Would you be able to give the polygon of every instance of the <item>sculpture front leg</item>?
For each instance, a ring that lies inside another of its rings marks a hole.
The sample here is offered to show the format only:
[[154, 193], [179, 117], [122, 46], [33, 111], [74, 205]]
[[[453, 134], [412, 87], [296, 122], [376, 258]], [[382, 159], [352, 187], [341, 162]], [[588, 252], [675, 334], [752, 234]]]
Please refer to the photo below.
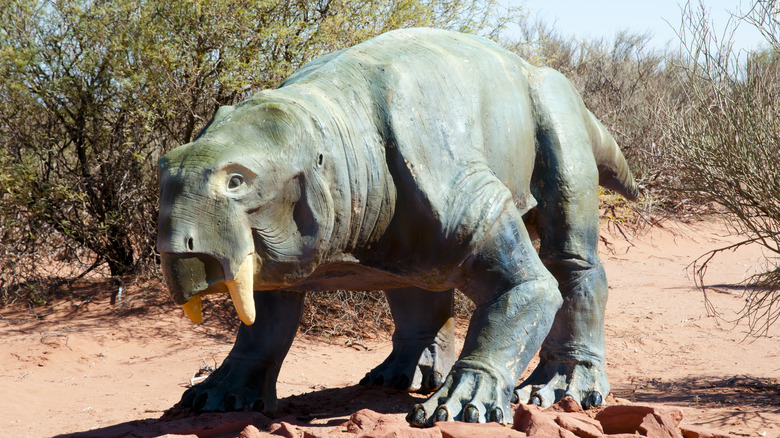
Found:
[[246, 410], [273, 412], [277, 407], [276, 383], [283, 360], [289, 349], [296, 334], [303, 305], [304, 294], [299, 292], [275, 291], [256, 291], [254, 294], [257, 316], [255, 323], [249, 326], [242, 323], [239, 329], [234, 347], [218, 369], [204, 381], [187, 390], [182, 397], [181, 404], [196, 411], [219, 412]]
[[510, 203], [493, 224], [468, 263], [463, 290], [478, 306], [471, 319], [463, 350], [441, 388], [408, 415], [407, 420], [415, 426], [428, 426], [437, 421], [494, 422], [502, 423], [512, 422], [510, 404], [515, 383], [546, 336], [561, 302], [556, 281], [544, 267], [536, 254], [517, 210]]

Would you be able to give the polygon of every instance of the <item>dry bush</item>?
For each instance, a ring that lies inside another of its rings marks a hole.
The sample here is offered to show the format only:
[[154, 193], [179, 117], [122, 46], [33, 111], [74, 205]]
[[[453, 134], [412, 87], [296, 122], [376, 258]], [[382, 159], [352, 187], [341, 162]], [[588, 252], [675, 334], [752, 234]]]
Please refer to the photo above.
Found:
[[[733, 231], [745, 239], [734, 245], [706, 254], [695, 265], [697, 282], [704, 290], [708, 263], [717, 253], [751, 243], [758, 243], [766, 249], [766, 257], [762, 272], [746, 280], [744, 296], [746, 303], [739, 316], [747, 321], [752, 334], [764, 334], [780, 316], [780, 104], [780, 20], [778, 3], [774, 1], [757, 1], [745, 15], [736, 18], [723, 34], [716, 34], [704, 6], [688, 5], [684, 11], [684, 19], [679, 33], [684, 51], [669, 68], [683, 85], [678, 96], [664, 108], [664, 124], [669, 131], [670, 152], [677, 172], [676, 188], [698, 203], [714, 205], [721, 211]], [[766, 50], [747, 53], [733, 51], [733, 31], [739, 24], [757, 26], [767, 38]]]
[[621, 198], [604, 193], [602, 197], [602, 208], [613, 223], [637, 226], [652, 223], [668, 211], [678, 210], [682, 202], [674, 191], [669, 190], [673, 176], [669, 174], [666, 147], [668, 134], [662, 122], [660, 108], [677, 93], [679, 86], [666, 69], [666, 53], [649, 49], [650, 35], [620, 32], [611, 40], [578, 40], [562, 36], [559, 31], [540, 21], [534, 23], [527, 21], [520, 24], [521, 40], [510, 44], [514, 51], [535, 65], [551, 67], [561, 72], [569, 78], [581, 94], [586, 105], [613, 135], [623, 151], [642, 190], [643, 196], [638, 203], [627, 205]]
[[[362, 292], [337, 291], [333, 292], [311, 292], [307, 294], [306, 303], [301, 320], [301, 329], [303, 333], [327, 337], [342, 336], [358, 340], [368, 337], [373, 337], [379, 332], [391, 332], [393, 328], [392, 317], [389, 307], [383, 292], [379, 291]], [[474, 310], [474, 303], [459, 291], [455, 291], [454, 310], [455, 318], [462, 320], [470, 318]]]
[[357, 339], [361, 339], [372, 336], [381, 331], [388, 332], [393, 328], [389, 308], [383, 292], [379, 291], [363, 292], [337, 291], [311, 292], [307, 294], [305, 308], [301, 320], [301, 329], [304, 333], [327, 337], [342, 336]]

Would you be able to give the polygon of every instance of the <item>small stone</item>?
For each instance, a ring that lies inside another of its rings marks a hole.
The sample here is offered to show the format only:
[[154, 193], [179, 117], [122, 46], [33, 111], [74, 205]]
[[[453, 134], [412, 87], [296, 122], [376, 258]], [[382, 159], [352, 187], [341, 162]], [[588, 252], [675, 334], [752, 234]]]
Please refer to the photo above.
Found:
[[326, 423], [327, 426], [338, 427], [347, 427], [349, 423], [349, 419], [340, 418], [336, 418], [328, 421]]
[[519, 404], [515, 414], [513, 428], [530, 436], [565, 438], [577, 438], [575, 434], [568, 430], [564, 429], [555, 421], [555, 417], [561, 413], [550, 411], [545, 411], [540, 406]]
[[261, 438], [269, 436], [269, 434], [261, 432], [256, 426], [252, 425], [248, 425], [238, 434], [239, 438]]
[[569, 438], [573, 437], [588, 438], [601, 438], [604, 434], [601, 424], [594, 419], [585, 414], [577, 402], [570, 398], [557, 404], [552, 408], [546, 410], [534, 405], [520, 405], [515, 413], [514, 428], [532, 436], [536, 436]]
[[551, 406], [549, 409], [554, 411], [563, 412], [571, 412], [584, 413], [584, 411], [580, 404], [571, 397], [570, 396], [566, 396], [557, 403]]
[[404, 420], [388, 415], [383, 415], [368, 409], [364, 409], [352, 414], [347, 425], [347, 432], [357, 434], [357, 438], [380, 437], [409, 438], [442, 438], [441, 432], [437, 427], [427, 428], [418, 428], [412, 427]]
[[739, 438], [735, 435], [730, 434], [705, 428], [699, 426], [685, 425], [681, 425], [680, 427], [683, 437], [688, 438]]
[[681, 408], [656, 405], [631, 405], [615, 405], [607, 407], [596, 415], [595, 419], [600, 422], [606, 434], [633, 433], [640, 432], [649, 428], [657, 432], [659, 430], [657, 426], [667, 430], [667, 436], [677, 437], [681, 436], [677, 430], [683, 416]]
[[163, 435], [158, 435], [157, 438], [198, 438], [198, 435], [192, 434], [183, 435], [177, 434], [167, 434]]
[[573, 433], [577, 436], [583, 438], [600, 438], [605, 434], [600, 423], [594, 419], [583, 413], [574, 413], [568, 412], [566, 413], [558, 413], [555, 418], [555, 422], [562, 428]]
[[637, 432], [641, 435], [650, 438], [682, 438], [682, 437], [677, 428], [669, 418], [661, 415], [647, 414], [637, 429]]
[[302, 434], [300, 430], [296, 426], [284, 421], [279, 422], [271, 424], [269, 427], [269, 432], [274, 435], [281, 436], [288, 438], [300, 438]]
[[352, 414], [347, 424], [347, 430], [351, 433], [358, 433], [362, 431], [368, 431], [373, 430], [379, 420], [381, 419], [382, 415], [369, 409], [362, 409]]
[[503, 438], [524, 438], [528, 435], [519, 431], [510, 429], [509, 427], [503, 426], [497, 423], [484, 423], [480, 424], [468, 423], [457, 421], [450, 421], [446, 422], [438, 422], [434, 427], [439, 429], [443, 438], [469, 438], [480, 437]]

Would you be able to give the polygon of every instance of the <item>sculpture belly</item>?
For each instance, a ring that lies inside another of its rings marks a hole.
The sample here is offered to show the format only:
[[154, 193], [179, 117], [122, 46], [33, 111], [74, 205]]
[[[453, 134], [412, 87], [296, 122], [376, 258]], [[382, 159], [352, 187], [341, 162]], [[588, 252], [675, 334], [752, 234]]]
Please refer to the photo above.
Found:
[[385, 290], [408, 287], [416, 287], [431, 291], [445, 291], [453, 288], [455, 284], [449, 284], [445, 281], [443, 276], [430, 275], [423, 275], [405, 270], [394, 271], [382, 268], [370, 267], [356, 261], [345, 261], [341, 262], [332, 262], [322, 265], [311, 275], [299, 283], [287, 287], [288, 290], [306, 291], [319, 291], [342, 290], [356, 291]]

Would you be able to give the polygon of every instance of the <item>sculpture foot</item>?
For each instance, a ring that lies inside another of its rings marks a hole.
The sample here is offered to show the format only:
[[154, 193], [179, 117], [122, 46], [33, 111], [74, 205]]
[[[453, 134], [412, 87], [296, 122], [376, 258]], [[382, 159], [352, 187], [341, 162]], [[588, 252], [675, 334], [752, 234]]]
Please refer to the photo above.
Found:
[[269, 390], [263, 390], [258, 382], [263, 382], [266, 372], [255, 364], [248, 361], [227, 358], [219, 368], [204, 381], [195, 385], [183, 393], [180, 404], [197, 412], [224, 412], [248, 410], [271, 412], [275, 410], [277, 402], [275, 388], [272, 384]]
[[585, 409], [600, 406], [609, 393], [610, 387], [604, 372], [604, 367], [588, 363], [572, 361], [556, 361], [543, 359], [531, 375], [514, 390], [512, 401], [516, 402], [534, 404], [547, 408], [567, 396], [571, 397], [575, 400]]
[[511, 421], [510, 399], [511, 389], [487, 371], [462, 368], [451, 372], [440, 389], [433, 394], [424, 403], [416, 405], [406, 418], [412, 426], [421, 427], [431, 426], [438, 421], [460, 421], [474, 423], [494, 422], [505, 424]]
[[442, 346], [437, 343], [426, 346], [419, 346], [402, 344], [397, 348], [379, 365], [373, 369], [360, 381], [360, 385], [374, 385], [391, 387], [410, 392], [429, 393], [441, 387], [455, 360], [454, 353], [448, 345]]

